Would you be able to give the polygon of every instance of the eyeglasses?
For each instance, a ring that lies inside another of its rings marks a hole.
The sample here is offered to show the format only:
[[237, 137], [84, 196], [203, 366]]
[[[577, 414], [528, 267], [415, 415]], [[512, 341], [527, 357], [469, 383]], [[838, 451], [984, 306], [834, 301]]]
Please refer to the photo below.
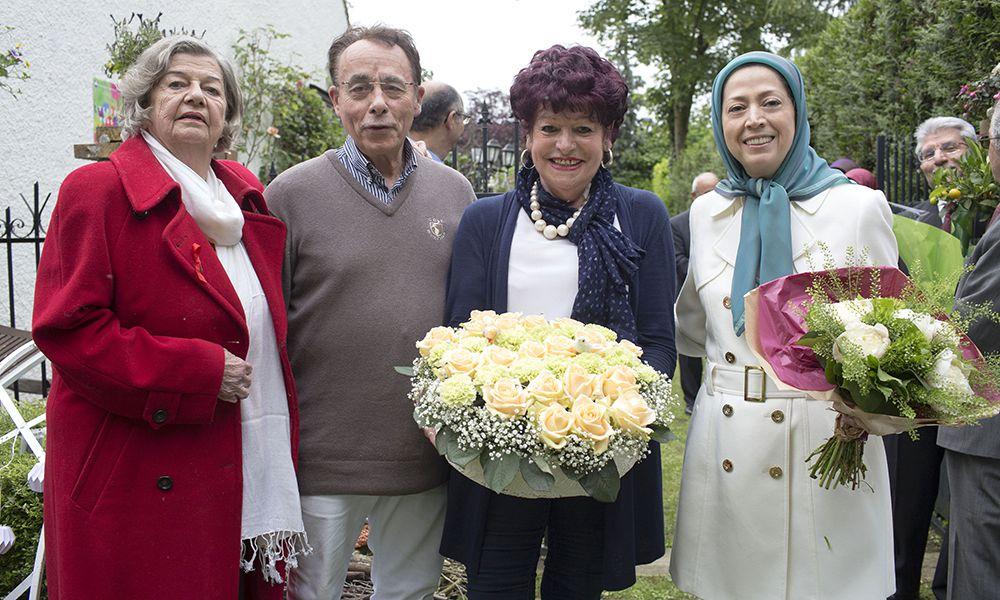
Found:
[[363, 79], [356, 79], [351, 81], [341, 82], [340, 85], [345, 87], [347, 95], [353, 100], [363, 100], [369, 97], [374, 90], [376, 85], [381, 89], [383, 95], [391, 99], [399, 99], [406, 95], [409, 86], [416, 86], [417, 84], [413, 82], [407, 82], [400, 79], [373, 80]]
[[939, 150], [947, 157], [953, 158], [962, 154], [968, 146], [963, 142], [946, 142], [938, 146], [932, 146], [923, 148], [917, 156], [921, 163], [933, 160]]
[[473, 119], [473, 115], [465, 113], [459, 111], [455, 111], [456, 116], [460, 117], [463, 126], [468, 125]]

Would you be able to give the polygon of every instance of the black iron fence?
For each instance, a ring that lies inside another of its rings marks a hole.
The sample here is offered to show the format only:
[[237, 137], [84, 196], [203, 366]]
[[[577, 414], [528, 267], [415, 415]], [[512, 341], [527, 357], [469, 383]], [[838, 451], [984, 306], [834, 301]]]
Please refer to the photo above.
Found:
[[878, 186], [885, 194], [889, 202], [907, 206], [912, 206], [927, 199], [929, 195], [929, 187], [924, 176], [919, 167], [919, 162], [915, 153], [915, 144], [911, 136], [895, 136], [880, 133], [876, 140], [876, 169], [875, 173]]
[[[23, 210], [18, 205], [16, 213], [11, 206], [5, 207], [3, 220], [0, 224], [0, 242], [5, 254], [7, 297], [8, 307], [7, 320], [10, 327], [26, 329], [30, 320], [29, 315], [19, 315], [17, 311], [18, 299], [33, 292], [35, 276], [45, 237], [46, 229], [43, 219], [43, 214], [51, 198], [51, 192], [42, 197], [39, 182], [34, 183], [30, 201], [24, 194], [19, 194]], [[15, 399], [19, 399], [21, 392], [45, 395], [48, 387], [47, 366], [43, 363], [41, 367], [41, 379], [26, 378], [13, 385]], [[27, 216], [21, 216], [26, 210]]]

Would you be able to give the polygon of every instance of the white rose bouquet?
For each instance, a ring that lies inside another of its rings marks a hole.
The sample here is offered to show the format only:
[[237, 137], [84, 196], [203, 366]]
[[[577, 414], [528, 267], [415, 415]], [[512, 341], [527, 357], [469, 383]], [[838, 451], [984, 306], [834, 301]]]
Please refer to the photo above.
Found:
[[419, 426], [434, 430], [437, 450], [459, 471], [495, 492], [524, 497], [560, 497], [588, 495], [604, 503], [616, 500], [622, 476], [650, 452], [650, 440], [667, 441], [671, 436], [668, 428], [676, 402], [669, 379], [641, 360], [642, 349], [627, 340], [619, 341], [611, 329], [566, 318], [548, 321], [542, 317], [474, 310], [469, 321], [456, 328], [436, 327], [416, 344], [420, 354], [411, 368], [396, 369], [412, 377], [411, 398], [415, 405], [414, 418]]
[[869, 434], [882, 435], [914, 430], [923, 425], [969, 425], [998, 413], [1000, 374], [996, 358], [985, 359], [965, 335], [961, 318], [950, 322], [899, 270], [890, 268], [852, 267], [825, 271], [796, 274], [765, 284], [748, 294], [748, 336], [751, 347], [763, 361], [763, 368], [780, 383], [806, 391], [810, 396], [832, 401], [838, 417], [834, 435], [812, 453], [810, 474], [825, 488], [848, 484], [854, 489], [864, 480], [863, 445]]

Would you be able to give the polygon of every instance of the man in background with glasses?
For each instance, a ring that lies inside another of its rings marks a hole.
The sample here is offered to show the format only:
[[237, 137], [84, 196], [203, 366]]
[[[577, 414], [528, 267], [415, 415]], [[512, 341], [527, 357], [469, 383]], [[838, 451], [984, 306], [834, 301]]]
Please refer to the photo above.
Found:
[[444, 162], [465, 131], [465, 127], [471, 120], [471, 115], [465, 113], [462, 98], [452, 86], [436, 81], [424, 82], [424, 95], [420, 112], [414, 119], [410, 136], [412, 140], [423, 141], [432, 158], [438, 162]]
[[314, 553], [301, 558], [289, 581], [294, 600], [339, 599], [359, 531], [367, 518], [375, 600], [421, 600], [434, 596], [443, 560], [438, 551], [443, 524], [448, 467], [413, 422], [408, 379], [394, 372], [393, 366], [409, 365], [416, 355], [415, 342], [441, 323], [452, 242], [463, 210], [475, 197], [470, 184], [457, 172], [422, 156], [407, 139], [422, 97], [420, 57], [408, 32], [383, 26], [349, 28], [329, 49], [330, 98], [348, 136], [343, 146], [285, 171], [268, 186], [265, 194], [271, 211], [287, 225], [283, 285], [288, 311], [288, 351], [300, 398], [300, 433], [298, 477], [305, 528]]
[[[920, 124], [914, 134], [916, 155], [920, 168], [929, 186], [933, 187], [933, 173], [940, 168], [956, 168], [958, 160], [964, 155], [967, 149], [965, 138], [976, 138], [976, 131], [973, 125], [962, 119], [954, 117], [933, 117]], [[943, 229], [944, 205], [935, 206], [925, 199], [914, 208], [925, 212], [918, 220]]]

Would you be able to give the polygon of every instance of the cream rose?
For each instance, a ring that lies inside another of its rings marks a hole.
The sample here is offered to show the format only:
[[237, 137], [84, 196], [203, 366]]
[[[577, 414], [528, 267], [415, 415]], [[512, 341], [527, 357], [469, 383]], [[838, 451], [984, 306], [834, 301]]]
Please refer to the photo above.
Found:
[[969, 382], [965, 363], [952, 350], [947, 349], [940, 352], [935, 358], [935, 363], [931, 371], [928, 375], [928, 382], [932, 388], [954, 390], [969, 396], [974, 394]]
[[607, 407], [594, 401], [586, 396], [579, 396], [573, 403], [571, 411], [573, 418], [573, 428], [580, 436], [594, 441], [594, 450], [596, 454], [600, 454], [607, 450], [609, 442], [613, 429], [608, 419], [607, 412]]
[[643, 349], [626, 339], [618, 341], [618, 346], [623, 349], [627, 351], [637, 357], [641, 357], [643, 353]]
[[935, 338], [943, 338], [947, 340], [955, 338], [953, 329], [947, 322], [939, 320], [928, 314], [915, 312], [909, 309], [900, 309], [893, 312], [893, 317], [909, 321], [913, 323], [924, 336], [928, 342], [933, 342]]
[[424, 338], [416, 343], [416, 346], [419, 350], [420, 355], [425, 358], [429, 356], [431, 350], [436, 346], [445, 342], [455, 342], [458, 338], [454, 331], [448, 327], [434, 327], [426, 334]]
[[618, 365], [620, 366], [614, 366], [606, 370], [599, 380], [601, 394], [613, 401], [617, 399], [626, 391], [635, 389], [637, 385], [636, 377], [632, 369], [626, 366]]
[[480, 356], [476, 353], [462, 347], [449, 349], [442, 357], [443, 369], [445, 374], [449, 377], [458, 374], [465, 374], [473, 377], [474, 372], [480, 361]]
[[508, 329], [521, 326], [522, 314], [518, 312], [506, 312], [496, 317], [494, 324], [502, 331]]
[[510, 364], [517, 358], [517, 354], [512, 351], [502, 347], [493, 345], [490, 345], [483, 350], [482, 355], [484, 360], [492, 363], [505, 366]]
[[873, 310], [871, 299], [860, 299], [851, 300], [828, 304], [828, 309], [832, 314], [846, 329], [855, 324], [860, 323], [862, 318]]
[[566, 369], [562, 378], [563, 387], [568, 397], [573, 400], [580, 396], [594, 397], [600, 395], [600, 390], [596, 384], [599, 377], [588, 372], [582, 367], [576, 364], [570, 364]]
[[562, 382], [558, 379], [549, 371], [542, 371], [527, 385], [527, 391], [530, 397], [535, 401], [542, 404], [560, 403], [565, 398], [565, 394]]
[[491, 341], [496, 335], [498, 331], [496, 324], [497, 314], [493, 311], [481, 311], [473, 310], [470, 316], [470, 320], [460, 326], [470, 333], [482, 336]]
[[548, 322], [542, 315], [529, 315], [521, 319], [521, 324], [528, 329], [535, 329], [549, 326]]
[[623, 393], [610, 407], [611, 418], [620, 430], [644, 437], [648, 437], [653, 431], [647, 427], [656, 420], [656, 414], [647, 404], [642, 396], [634, 388]]
[[573, 418], [571, 413], [558, 403], [553, 403], [540, 410], [536, 416], [537, 425], [539, 430], [539, 437], [545, 445], [554, 450], [560, 450], [567, 444], [566, 437], [569, 433], [573, 425]]
[[835, 341], [833, 347], [833, 356], [836, 361], [843, 362], [844, 357], [843, 350], [843, 344], [850, 344], [857, 347], [867, 356], [873, 356], [877, 359], [881, 358], [890, 347], [890, 338], [887, 328], [882, 324], [868, 325], [858, 321], [845, 330]]
[[546, 348], [544, 344], [535, 340], [526, 340], [520, 346], [518, 352], [520, 356], [528, 358], [544, 359], [546, 352]]
[[575, 340], [563, 335], [555, 334], [547, 337], [544, 342], [547, 354], [550, 356], [563, 357], [572, 357], [577, 353]]
[[499, 416], [507, 418], [515, 418], [525, 415], [532, 402], [527, 393], [518, 380], [511, 378], [503, 378], [498, 380], [491, 385], [483, 388], [483, 394], [486, 407], [489, 411]]

